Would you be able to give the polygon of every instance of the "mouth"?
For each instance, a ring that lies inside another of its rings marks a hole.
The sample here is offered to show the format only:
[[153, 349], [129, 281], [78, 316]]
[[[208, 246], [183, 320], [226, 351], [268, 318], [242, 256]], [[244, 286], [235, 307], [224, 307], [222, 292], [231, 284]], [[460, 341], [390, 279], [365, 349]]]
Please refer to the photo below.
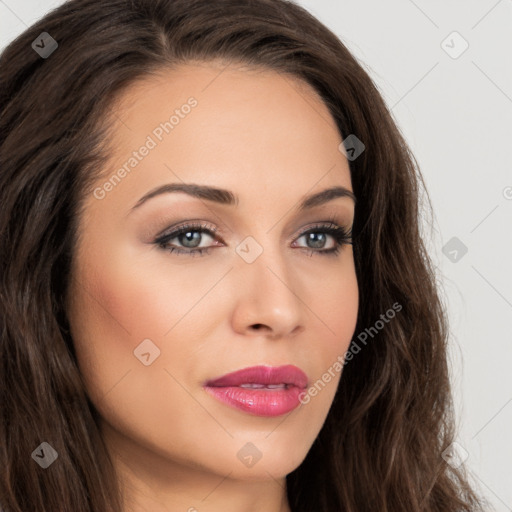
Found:
[[238, 387], [250, 389], [287, 389], [292, 386], [289, 384], [267, 384], [269, 385], [254, 383], [248, 383], [246, 384], [242, 384]]
[[203, 387], [211, 395], [225, 404], [253, 415], [270, 417], [282, 415], [292, 411], [300, 404], [299, 395], [308, 386], [308, 377], [304, 372], [294, 365], [285, 365], [280, 367], [262, 366], [256, 366], [236, 371], [206, 382]]

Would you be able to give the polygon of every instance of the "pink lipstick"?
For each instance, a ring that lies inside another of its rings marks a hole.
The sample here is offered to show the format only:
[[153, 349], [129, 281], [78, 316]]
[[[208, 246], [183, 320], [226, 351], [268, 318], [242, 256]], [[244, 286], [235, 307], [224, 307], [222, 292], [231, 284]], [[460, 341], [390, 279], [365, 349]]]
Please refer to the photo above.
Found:
[[210, 394], [225, 404], [255, 415], [271, 417], [285, 414], [296, 408], [300, 404], [299, 395], [307, 387], [308, 379], [305, 373], [294, 365], [285, 365], [280, 367], [262, 366], [256, 366], [233, 372], [209, 381], [204, 384], [204, 389]]

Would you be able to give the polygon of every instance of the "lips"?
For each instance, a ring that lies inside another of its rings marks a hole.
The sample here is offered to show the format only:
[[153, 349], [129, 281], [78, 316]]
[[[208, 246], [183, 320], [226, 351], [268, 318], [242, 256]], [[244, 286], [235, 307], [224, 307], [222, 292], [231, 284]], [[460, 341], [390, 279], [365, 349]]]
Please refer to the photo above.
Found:
[[305, 373], [297, 367], [293, 365], [287, 365], [278, 367], [264, 366], [255, 366], [230, 373], [216, 379], [207, 382], [206, 385], [210, 387], [225, 387], [234, 386], [247, 387], [247, 385], [259, 386], [260, 388], [267, 387], [272, 388], [278, 386], [285, 386], [289, 387], [294, 386], [303, 389], [307, 386], [308, 379]]
[[206, 382], [203, 387], [208, 393], [227, 405], [258, 416], [278, 416], [291, 411], [300, 404], [299, 395], [307, 387], [308, 381], [307, 375], [295, 365], [285, 365], [280, 367], [262, 366], [257, 366], [243, 369]]

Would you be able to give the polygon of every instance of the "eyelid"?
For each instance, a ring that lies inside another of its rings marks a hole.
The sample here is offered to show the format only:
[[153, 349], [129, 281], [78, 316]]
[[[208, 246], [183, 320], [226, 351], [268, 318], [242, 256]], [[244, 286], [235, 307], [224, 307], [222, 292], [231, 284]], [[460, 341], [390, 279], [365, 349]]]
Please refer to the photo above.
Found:
[[185, 221], [166, 228], [163, 232], [156, 236], [156, 240], [155, 241], [168, 236], [187, 229], [200, 231], [201, 230], [206, 230], [211, 232], [215, 234], [223, 231], [216, 226], [203, 221], [188, 220], [190, 221]]
[[330, 221], [320, 221], [310, 226], [305, 228], [299, 232], [298, 237], [303, 236], [303, 235], [308, 233], [313, 230], [318, 229], [325, 229], [329, 228], [336, 229], [346, 229], [347, 231], [351, 228], [348, 228], [340, 224]]
[[[228, 228], [220, 227], [198, 218], [199, 219], [189, 219], [185, 221], [179, 222], [165, 228], [162, 232], [157, 235], [157, 238], [162, 237], [179, 229], [186, 227], [192, 227], [196, 230], [200, 225], [200, 227], [222, 235], [234, 232], [233, 230]], [[311, 226], [304, 228], [301, 234], [317, 225], [333, 224], [335, 226], [344, 228], [347, 230], [352, 230], [353, 226], [351, 222], [346, 222], [343, 215], [336, 211], [332, 211], [326, 218], [313, 222]]]

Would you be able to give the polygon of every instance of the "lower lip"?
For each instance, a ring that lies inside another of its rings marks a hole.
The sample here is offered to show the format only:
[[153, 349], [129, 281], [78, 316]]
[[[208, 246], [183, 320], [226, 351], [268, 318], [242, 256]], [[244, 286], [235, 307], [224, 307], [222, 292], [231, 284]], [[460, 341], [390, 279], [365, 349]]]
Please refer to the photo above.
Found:
[[268, 417], [279, 416], [288, 413], [297, 407], [300, 403], [299, 396], [303, 390], [295, 386], [290, 387], [286, 389], [256, 389], [237, 387], [233, 386], [229, 387], [221, 387], [205, 386], [206, 391], [222, 402], [233, 407], [255, 415]]

